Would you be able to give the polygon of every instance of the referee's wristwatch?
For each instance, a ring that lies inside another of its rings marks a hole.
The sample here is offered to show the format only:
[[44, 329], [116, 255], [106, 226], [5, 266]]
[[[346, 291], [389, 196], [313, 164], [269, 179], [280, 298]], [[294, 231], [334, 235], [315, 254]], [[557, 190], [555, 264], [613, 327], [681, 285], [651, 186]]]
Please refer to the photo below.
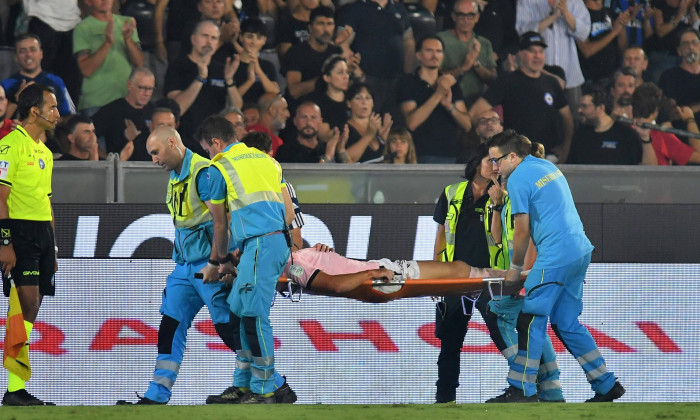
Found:
[[7, 246], [12, 244], [12, 242], [11, 238], [3, 238], [1, 239], [0, 240], [0, 246]]

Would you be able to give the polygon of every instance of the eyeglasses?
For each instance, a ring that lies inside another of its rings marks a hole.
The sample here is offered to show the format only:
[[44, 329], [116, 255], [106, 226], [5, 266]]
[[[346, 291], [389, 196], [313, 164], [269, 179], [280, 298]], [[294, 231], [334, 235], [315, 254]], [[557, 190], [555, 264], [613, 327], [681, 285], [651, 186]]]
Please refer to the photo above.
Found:
[[466, 18], [470, 20], [474, 20], [477, 16], [477, 13], [472, 12], [466, 13], [457, 12], [453, 12], [453, 14], [457, 19], [461, 19]]
[[500, 160], [501, 160], [507, 156], [510, 155], [510, 152], [509, 152], [497, 158], [493, 158], [489, 159], [492, 163], [493, 164], [497, 166], [500, 166]]
[[484, 118], [480, 119], [477, 121], [478, 125], [484, 125], [491, 124], [495, 125], [500, 123], [500, 119], [498, 117], [494, 117], [492, 118]]
[[141, 91], [151, 92], [155, 90], [155, 87], [153, 86], [141, 86], [137, 85], [136, 88]]
[[680, 42], [680, 47], [688, 47], [692, 45], [692, 46], [696, 46], [700, 44], [700, 40], [696, 39], [695, 40], [687, 41]]

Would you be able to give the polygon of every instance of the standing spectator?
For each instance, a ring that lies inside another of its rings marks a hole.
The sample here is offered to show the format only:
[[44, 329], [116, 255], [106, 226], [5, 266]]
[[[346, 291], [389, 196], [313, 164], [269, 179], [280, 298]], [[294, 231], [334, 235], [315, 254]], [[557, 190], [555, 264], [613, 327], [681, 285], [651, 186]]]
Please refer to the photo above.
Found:
[[412, 72], [414, 68], [415, 50], [415, 44], [413, 33], [407, 13], [402, 5], [391, 0], [359, 0], [346, 6], [341, 12], [338, 19], [338, 24], [351, 27], [354, 32], [351, 44], [352, 51], [359, 53], [362, 59], [361, 67], [365, 75], [365, 80], [373, 89], [376, 94], [374, 99], [376, 111], [380, 113], [390, 112], [394, 119], [400, 118], [401, 114], [396, 102], [397, 94], [397, 84], [402, 74]]
[[348, 119], [348, 108], [346, 104], [346, 93], [348, 90], [350, 82], [350, 75], [347, 62], [341, 55], [337, 54], [329, 57], [323, 64], [321, 68], [321, 78], [317, 82], [317, 89], [311, 94], [304, 98], [315, 103], [319, 106], [324, 117], [324, 126], [321, 131], [323, 139], [335, 127], [342, 129]]
[[124, 96], [126, 84], [132, 67], [142, 67], [144, 63], [144, 57], [139, 45], [139, 41], [134, 18], [112, 14], [113, 0], [86, 0], [87, 5], [91, 7], [91, 14], [76, 26], [73, 35], [73, 51], [76, 57], [80, 71], [83, 75], [82, 92], [78, 109], [88, 116], [93, 115], [99, 107]]
[[290, 4], [289, 10], [284, 12], [279, 15], [276, 27], [276, 34], [277, 50], [280, 63], [285, 63], [288, 51], [294, 46], [308, 41], [310, 36], [311, 12], [319, 7], [320, 0], [298, 0], [292, 8]]
[[519, 69], [501, 76], [491, 85], [482, 98], [478, 99], [470, 111], [472, 119], [496, 105], [502, 105], [503, 111], [504, 126], [543, 144], [548, 152], [554, 155], [559, 163], [565, 163], [568, 155], [573, 133], [573, 116], [557, 78], [542, 73], [547, 45], [541, 35], [536, 32], [529, 32], [521, 35], [519, 56], [521, 65]]
[[613, 81], [610, 91], [612, 98], [612, 108], [611, 115], [616, 116], [622, 116], [630, 118], [632, 114], [631, 109], [632, 95], [638, 85], [635, 71], [631, 68], [624, 67], [618, 70], [613, 76]]
[[679, 106], [689, 106], [695, 114], [695, 118], [700, 118], [700, 33], [695, 28], [687, 28], [681, 32], [678, 44], [677, 51], [681, 61], [678, 66], [665, 71], [662, 75], [659, 81], [659, 86], [663, 91], [665, 96], [674, 99]]
[[479, 115], [475, 123], [475, 131], [481, 143], [486, 143], [495, 135], [503, 131], [503, 126], [499, 114], [492, 109], [488, 109]]
[[18, 35], [15, 39], [15, 60], [19, 67], [19, 71], [1, 83], [5, 90], [7, 97], [11, 101], [8, 105], [8, 114], [13, 116], [17, 108], [17, 99], [22, 89], [29, 83], [37, 83], [53, 88], [58, 102], [59, 112], [65, 116], [76, 113], [74, 104], [63, 80], [58, 76], [44, 71], [42, 67], [43, 59], [43, 51], [40, 39], [34, 34], [27, 33]]
[[291, 117], [286, 100], [281, 95], [264, 95], [258, 103], [258, 119], [255, 124], [251, 124], [246, 127], [249, 132], [257, 131], [264, 132], [270, 136], [272, 141], [271, 152], [271, 156], [275, 156], [278, 148], [283, 144], [283, 140], [279, 137], [279, 133], [286, 127], [287, 118]]
[[[591, 28], [590, 16], [582, 0], [521, 0], [517, 2], [516, 15], [516, 30], [521, 34], [530, 31], [540, 33], [544, 41], [549, 47], [546, 52], [546, 64], [561, 66], [565, 72], [566, 88], [565, 92], [570, 109], [579, 105], [581, 93], [581, 89], [584, 79], [578, 58], [575, 41], [587, 41]], [[550, 150], [545, 143], [545, 150]], [[539, 142], [545, 139], [534, 139]]]
[[265, 26], [263, 22], [256, 18], [250, 18], [241, 23], [241, 42], [243, 50], [240, 55], [240, 64], [234, 76], [234, 81], [238, 86], [238, 90], [244, 101], [249, 102], [257, 102], [263, 94], [276, 94], [280, 92], [280, 88], [276, 81], [277, 73], [274, 65], [270, 62], [259, 57], [259, 54], [267, 39]]
[[567, 163], [572, 164], [642, 165], [657, 165], [657, 160], [651, 140], [642, 142], [638, 134], [629, 125], [613, 120], [606, 112], [607, 99], [605, 93], [599, 89], [583, 95], [579, 109], [580, 124], [574, 133], [571, 151]]
[[[28, 347], [32, 329], [44, 297], [56, 295], [53, 276], [57, 268], [58, 249], [55, 240], [53, 212], [51, 203], [53, 160], [52, 153], [41, 140], [47, 131], [53, 131], [60, 117], [57, 107], [57, 101], [50, 88], [35, 83], [23, 90], [18, 100], [18, 115], [22, 123], [11, 133], [3, 138], [3, 170], [0, 178], [0, 258], [5, 296], [9, 296], [11, 276], [16, 285], [24, 321]], [[2, 399], [2, 406], [55, 405], [41, 400], [26, 392], [24, 380], [12, 372], [8, 372], [7, 390]]]
[[127, 93], [125, 97], [110, 102], [93, 115], [93, 120], [98, 138], [103, 142], [104, 146], [101, 151], [102, 156], [111, 153], [118, 153], [122, 161], [129, 160], [133, 151], [133, 140], [142, 132], [146, 131], [154, 108], [150, 102], [155, 86], [155, 77], [149, 69], [142, 67], [133, 70], [127, 82]]
[[444, 60], [442, 64], [442, 70], [449, 73], [459, 80], [458, 84], [468, 107], [484, 92], [485, 84], [495, 80], [497, 76], [496, 64], [492, 47], [490, 41], [474, 32], [474, 28], [481, 16], [475, 0], [458, 0], [455, 4], [451, 16], [455, 23], [455, 28], [438, 33], [438, 37], [442, 40], [444, 47]]
[[[219, 26], [220, 30], [220, 35], [213, 59], [219, 61], [223, 62], [237, 52], [235, 44], [238, 38], [240, 30], [240, 22], [234, 10], [227, 10], [226, 1], [222, 0], [197, 0], [197, 6], [198, 14], [190, 15], [186, 24], [178, 30], [191, 34], [198, 23], [203, 20], [211, 20]], [[182, 40], [179, 52], [175, 58], [185, 56], [191, 51], [192, 45], [190, 40], [186, 37]]]
[[[488, 238], [485, 228], [484, 215], [488, 214], [489, 195], [487, 191], [493, 184], [491, 180], [496, 174], [490, 162], [487, 145], [483, 144], [469, 154], [464, 175], [465, 181], [446, 186], [435, 207], [433, 219], [438, 225], [434, 248], [434, 261], [461, 261], [475, 267], [490, 267], [489, 243], [493, 243], [493, 238]], [[465, 296], [446, 296], [437, 304], [436, 313], [435, 336], [441, 343], [437, 364], [438, 368], [436, 403], [454, 402], [456, 398], [456, 391], [459, 386], [460, 364], [460, 356], [476, 299], [478, 299], [479, 291]]]
[[347, 151], [351, 161], [362, 163], [375, 160], [383, 156], [383, 147], [393, 123], [390, 113], [385, 113], [383, 117], [374, 112], [374, 93], [368, 84], [356, 83], [347, 92], [347, 102], [350, 114], [347, 124], [349, 131], [347, 146]]
[[[416, 56], [420, 64], [415, 73], [404, 77], [399, 98], [401, 108], [408, 127], [416, 141], [417, 154], [420, 163], [456, 163], [461, 128], [468, 132], [471, 128], [471, 121], [459, 87], [454, 76], [450, 74], [440, 74], [440, 68], [444, 58], [442, 41], [437, 36], [427, 36], [418, 43]], [[433, 127], [440, 127], [439, 131]]]
[[591, 29], [588, 39], [576, 42], [579, 53], [579, 59], [583, 75], [586, 81], [594, 83], [603, 79], [609, 78], [619, 66], [621, 53], [627, 47], [627, 33], [625, 29], [630, 17], [628, 11], [622, 12], [613, 21], [613, 16], [609, 9], [605, 8], [602, 0], [583, 0], [590, 15]]
[[[41, 67], [47, 72], [53, 73], [64, 81], [71, 98], [80, 98], [81, 76], [73, 52], [72, 40], [74, 28], [81, 22], [81, 14], [77, 0], [23, 0], [24, 13], [29, 17], [28, 31], [38, 36], [44, 56], [41, 60]], [[57, 90], [57, 99], [62, 102], [58, 96], [63, 94]], [[61, 111], [61, 115], [69, 115]], [[14, 44], [17, 45], [17, 37]]]
[[650, 40], [647, 50], [649, 57], [649, 81], [657, 83], [662, 73], [676, 65], [678, 60], [676, 46], [682, 30], [697, 24], [699, 18], [695, 8], [696, 0], [652, 0], [655, 37]]
[[7, 118], [8, 99], [5, 92], [4, 88], [0, 84], [0, 139], [4, 138], [8, 134], [15, 129], [18, 122], [11, 119]]
[[330, 55], [343, 53], [341, 48], [332, 44], [333, 35], [335, 28], [334, 18], [332, 9], [324, 6], [319, 6], [311, 11], [309, 25], [309, 40], [293, 46], [289, 49], [290, 54], [286, 60], [286, 64], [282, 73], [286, 73], [287, 89], [285, 96], [289, 104], [294, 108], [300, 98], [314, 91], [318, 79], [321, 74], [322, 65]]
[[341, 133], [336, 129], [332, 138], [326, 144], [318, 139], [319, 130], [323, 122], [320, 110], [313, 102], [303, 102], [297, 109], [294, 121], [297, 131], [297, 136], [293, 139], [286, 139], [285, 143], [279, 148], [275, 156], [279, 162], [302, 163], [332, 163], [336, 161], [336, 155], [341, 162], [348, 162], [345, 146], [348, 136], [347, 128]]
[[[281, 166], [264, 153], [235, 140], [232, 127], [221, 117], [212, 117], [203, 122], [197, 137], [211, 147], [215, 138], [226, 147], [214, 157], [208, 175], [210, 180], [212, 209], [214, 220], [214, 242], [219, 263], [219, 273], [236, 275], [234, 260], [228, 250], [229, 244], [241, 251], [237, 276], [228, 300], [230, 319], [229, 325], [233, 326], [236, 360], [232, 392], [240, 396], [240, 404], [279, 403], [294, 403], [298, 397], [275, 368], [274, 341], [269, 315], [276, 286], [290, 252], [291, 238], [287, 229], [293, 211], [290, 206], [286, 212], [284, 189]], [[217, 118], [228, 124], [229, 129], [217, 130]], [[233, 280], [230, 275], [223, 279]], [[235, 190], [231, 189], [232, 184], [237, 186]]]
[[515, 2], [508, 0], [479, 0], [480, 17], [474, 29], [475, 32], [489, 40], [491, 44], [493, 51], [497, 55], [499, 62], [506, 59], [508, 51], [516, 51], [518, 43], [518, 35], [515, 29]]
[[606, 0], [605, 4], [610, 6], [607, 7], [612, 13], [614, 17], [624, 12], [629, 12], [629, 21], [626, 28], [627, 38], [628, 43], [625, 47], [638, 46], [642, 46], [646, 43], [648, 39], [654, 35], [654, 30], [652, 26], [652, 22], [653, 9], [648, 1], [642, 2], [635, 0]]
[[382, 163], [401, 164], [417, 164], [417, 159], [415, 147], [410, 131], [404, 128], [394, 128], [389, 133], [387, 141], [385, 145], [384, 153], [385, 159]]
[[622, 66], [631, 68], [634, 72], [636, 77], [636, 87], [640, 86], [644, 81], [643, 77], [648, 67], [648, 58], [643, 48], [639, 46], [630, 46], [624, 50], [622, 60]]
[[66, 122], [61, 124], [66, 136], [67, 143], [67, 149], [60, 157], [54, 160], [61, 161], [94, 161], [99, 160], [97, 138], [94, 125], [91, 119], [82, 115], [78, 114], [67, 118]]
[[219, 28], [214, 22], [206, 20], [198, 23], [191, 37], [192, 51], [186, 56], [179, 58], [170, 65], [167, 72], [164, 90], [168, 98], [174, 99], [180, 107], [181, 113], [181, 124], [179, 130], [185, 145], [196, 153], [204, 155], [204, 151], [199, 143], [194, 140], [193, 135], [203, 119], [211, 115], [218, 114], [226, 107], [227, 99], [234, 106], [240, 107], [244, 104], [234, 81], [234, 75], [239, 65], [238, 57], [228, 58], [225, 64], [212, 59], [219, 37]]
[[[643, 129], [634, 125], [643, 142], [651, 141], [658, 161], [658, 165], [685, 165], [689, 163], [700, 164], [700, 139], [690, 138], [690, 146], [680, 141], [675, 135], [655, 130]], [[653, 83], [647, 82], [635, 90], [632, 96], [632, 103], [633, 117], [637, 123], [651, 123], [655, 121], [658, 115], [658, 111], [663, 98], [663, 92]]]
[[[586, 402], [609, 402], [619, 398], [625, 393], [625, 389], [617, 380], [613, 372], [609, 371], [595, 341], [588, 330], [578, 319], [582, 311], [583, 284], [593, 248], [585, 233], [567, 182], [561, 171], [551, 162], [530, 155], [531, 142], [523, 136], [511, 131], [506, 131], [494, 137], [489, 144], [489, 154], [494, 167], [502, 178], [506, 179], [514, 223], [512, 254], [509, 268], [505, 276], [505, 285], [515, 290], [525, 289], [522, 308], [517, 320], [518, 342], [518, 353], [507, 376], [510, 386], [501, 396], [489, 401], [505, 403], [538, 401], [537, 379], [538, 371], [547, 369], [540, 362], [547, 335], [548, 320], [556, 334], [579, 363], [595, 395]], [[537, 251], [537, 258], [524, 283], [520, 279], [531, 237]]]

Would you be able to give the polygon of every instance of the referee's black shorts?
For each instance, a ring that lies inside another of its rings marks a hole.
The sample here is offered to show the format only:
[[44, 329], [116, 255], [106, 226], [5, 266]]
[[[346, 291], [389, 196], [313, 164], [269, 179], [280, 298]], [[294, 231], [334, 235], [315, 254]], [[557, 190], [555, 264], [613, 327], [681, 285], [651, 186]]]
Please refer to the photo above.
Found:
[[[56, 260], [54, 234], [50, 221], [31, 221], [14, 219], [12, 223], [12, 240], [17, 262], [11, 273], [16, 286], [39, 286], [40, 294], [46, 296], [55, 296], [55, 290], [54, 277]], [[3, 293], [9, 297], [10, 283], [3, 274]]]

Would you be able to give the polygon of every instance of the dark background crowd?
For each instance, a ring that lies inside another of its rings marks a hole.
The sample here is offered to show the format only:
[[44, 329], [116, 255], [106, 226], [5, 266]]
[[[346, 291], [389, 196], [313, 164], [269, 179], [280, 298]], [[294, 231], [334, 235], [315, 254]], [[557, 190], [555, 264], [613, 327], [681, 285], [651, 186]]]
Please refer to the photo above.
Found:
[[[698, 0], [424, 0], [413, 3], [384, 0], [14, 0], [0, 6], [0, 43], [5, 46], [0, 94], [0, 138], [16, 127], [17, 96], [31, 82], [54, 87], [62, 121], [46, 141], [58, 160], [97, 160], [115, 152], [121, 160], [150, 161], [144, 145], [149, 133], [160, 124], [178, 128], [187, 147], [206, 156], [193, 136], [203, 119], [218, 113], [230, 120], [240, 138], [248, 131], [263, 131], [272, 137], [272, 154], [281, 162], [326, 163], [462, 163], [471, 149], [509, 127], [545, 145], [547, 158], [558, 163], [675, 165], [700, 164], [697, 118], [700, 108], [700, 46]], [[675, 135], [644, 124], [675, 129]]]

